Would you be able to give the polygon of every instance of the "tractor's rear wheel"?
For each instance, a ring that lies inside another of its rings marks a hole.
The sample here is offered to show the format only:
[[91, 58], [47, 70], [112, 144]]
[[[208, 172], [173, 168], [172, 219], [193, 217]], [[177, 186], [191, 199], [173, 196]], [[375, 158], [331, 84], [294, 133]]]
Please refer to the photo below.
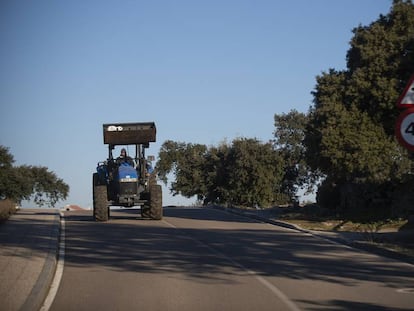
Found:
[[109, 209], [107, 197], [107, 189], [106, 185], [103, 185], [99, 184], [99, 180], [98, 175], [99, 174], [95, 173], [93, 175], [93, 211], [94, 219], [97, 221], [108, 221], [109, 219]]
[[150, 186], [149, 199], [149, 215], [151, 219], [157, 220], [161, 220], [163, 216], [162, 201], [162, 189], [160, 185], [154, 184]]

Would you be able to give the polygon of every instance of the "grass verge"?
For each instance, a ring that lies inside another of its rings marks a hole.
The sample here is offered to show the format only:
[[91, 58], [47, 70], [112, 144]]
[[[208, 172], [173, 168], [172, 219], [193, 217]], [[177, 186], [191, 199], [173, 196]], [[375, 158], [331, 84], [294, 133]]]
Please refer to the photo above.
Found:
[[352, 232], [356, 238], [356, 242], [366, 244], [400, 253], [414, 258], [414, 224], [405, 219], [388, 219], [367, 221], [363, 216], [362, 218], [354, 217], [346, 218], [330, 214], [326, 211], [322, 210], [315, 206], [291, 208], [283, 208], [278, 213], [277, 219], [294, 224], [304, 229], [319, 231], [329, 231], [341, 233], [345, 233]]
[[16, 203], [10, 200], [6, 199], [4, 200], [0, 200], [0, 222], [3, 221], [7, 220], [12, 214], [16, 213], [17, 209], [17, 207]]

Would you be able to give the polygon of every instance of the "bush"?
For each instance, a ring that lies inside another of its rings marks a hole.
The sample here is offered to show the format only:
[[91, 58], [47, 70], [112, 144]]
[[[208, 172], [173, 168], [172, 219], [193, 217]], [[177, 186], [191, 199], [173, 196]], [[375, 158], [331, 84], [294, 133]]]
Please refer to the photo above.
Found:
[[338, 188], [337, 185], [330, 181], [329, 179], [325, 179], [319, 187], [316, 195], [316, 199], [317, 203], [320, 207], [332, 210], [338, 210], [338, 209], [340, 205], [340, 193]]
[[402, 183], [395, 185], [395, 188], [392, 194], [391, 212], [394, 219], [399, 217], [408, 219], [410, 216], [414, 215], [414, 203], [413, 205], [414, 199], [414, 176], [411, 175], [409, 179]]
[[17, 209], [17, 204], [11, 200], [7, 199], [3, 199], [5, 200], [0, 200], [0, 221], [5, 220], [7, 220], [12, 214], [16, 213]]
[[381, 183], [350, 183], [334, 184], [327, 179], [320, 186], [317, 193], [317, 202], [321, 207], [329, 209], [348, 219], [355, 219], [359, 221], [394, 219], [408, 219], [409, 215], [414, 215], [414, 207], [412, 203], [414, 200], [414, 194], [412, 190], [414, 187], [414, 178], [410, 176], [404, 182], [388, 181]]

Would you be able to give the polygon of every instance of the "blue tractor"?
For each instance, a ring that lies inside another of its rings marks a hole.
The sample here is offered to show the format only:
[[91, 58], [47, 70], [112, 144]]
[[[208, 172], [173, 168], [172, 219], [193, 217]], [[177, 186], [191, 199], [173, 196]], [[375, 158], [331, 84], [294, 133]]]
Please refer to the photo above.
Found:
[[[119, 206], [128, 207], [141, 206], [141, 213], [142, 217], [161, 220], [163, 215], [162, 204], [162, 191], [161, 186], [156, 183], [155, 173], [150, 162], [154, 160], [152, 157], [145, 158], [145, 149], [149, 147], [149, 142], [155, 142], [156, 134], [155, 122], [146, 122], [144, 123], [119, 123], [103, 124], [103, 128], [104, 144], [108, 144], [108, 160], [98, 163], [96, 172], [93, 175], [93, 213], [95, 221], [108, 221], [110, 217], [110, 206]], [[135, 145], [135, 158], [126, 157], [114, 158], [112, 152], [115, 147], [121, 145]]]

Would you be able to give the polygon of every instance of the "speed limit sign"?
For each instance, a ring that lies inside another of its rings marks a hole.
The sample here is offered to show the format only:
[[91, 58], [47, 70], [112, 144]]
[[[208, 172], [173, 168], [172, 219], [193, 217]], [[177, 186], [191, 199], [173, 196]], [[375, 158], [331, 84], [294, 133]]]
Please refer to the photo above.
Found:
[[409, 108], [401, 113], [397, 120], [396, 127], [395, 132], [396, 130], [396, 136], [398, 140], [403, 146], [412, 151], [414, 151], [414, 108]]

